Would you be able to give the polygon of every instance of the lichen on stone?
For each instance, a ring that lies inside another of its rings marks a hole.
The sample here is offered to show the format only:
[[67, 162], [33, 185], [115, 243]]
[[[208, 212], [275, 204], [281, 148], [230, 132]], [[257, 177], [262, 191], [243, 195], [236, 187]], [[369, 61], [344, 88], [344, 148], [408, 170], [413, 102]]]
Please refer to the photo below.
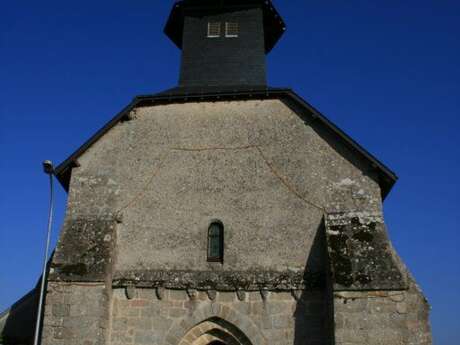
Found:
[[53, 261], [51, 266], [50, 277], [51, 280], [73, 281], [75, 280], [90, 281], [104, 281], [107, 273], [110, 267], [114, 238], [114, 232], [116, 220], [112, 217], [105, 218], [101, 217], [87, 217], [70, 218], [66, 220], [63, 231], [62, 240], [59, 244]]
[[399, 268], [391, 252], [390, 244], [381, 215], [364, 212], [350, 212], [348, 213], [331, 213], [326, 216], [326, 233], [330, 266], [335, 290], [368, 290], [391, 289], [397, 290], [406, 288], [406, 278], [404, 274]]
[[322, 288], [325, 284], [325, 275], [321, 272], [315, 273], [311, 273], [288, 271], [283, 272], [267, 271], [252, 272], [246, 271], [223, 271], [219, 272], [211, 271], [184, 271], [162, 270], [135, 270], [131, 271], [116, 272], [114, 277], [113, 284], [116, 287], [124, 287], [130, 284], [134, 284], [139, 287], [156, 287], [160, 286], [170, 289], [190, 289], [205, 290], [214, 289], [222, 291], [233, 291], [241, 289], [247, 291], [258, 291], [262, 288], [279, 291], [290, 291], [293, 289], [309, 289], [313, 290]]

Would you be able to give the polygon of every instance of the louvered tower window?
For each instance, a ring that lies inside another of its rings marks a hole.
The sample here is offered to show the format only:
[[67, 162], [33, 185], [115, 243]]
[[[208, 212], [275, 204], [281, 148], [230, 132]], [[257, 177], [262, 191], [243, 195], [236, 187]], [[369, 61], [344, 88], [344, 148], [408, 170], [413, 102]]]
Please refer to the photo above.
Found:
[[221, 23], [219, 22], [209, 22], [208, 25], [208, 30], [207, 37], [210, 38], [216, 38], [221, 36]]
[[235, 38], [238, 37], [239, 33], [239, 24], [236, 22], [226, 22], [225, 25], [225, 37], [231, 38]]
[[210, 224], [208, 231], [208, 261], [213, 262], [223, 262], [224, 246], [224, 228], [223, 224], [219, 221], [215, 221]]

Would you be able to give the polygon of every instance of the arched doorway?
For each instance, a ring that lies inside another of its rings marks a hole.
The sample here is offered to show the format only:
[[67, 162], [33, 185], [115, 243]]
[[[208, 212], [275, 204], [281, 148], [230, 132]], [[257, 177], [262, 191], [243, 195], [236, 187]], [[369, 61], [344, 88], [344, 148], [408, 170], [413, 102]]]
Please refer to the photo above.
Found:
[[198, 324], [188, 331], [178, 345], [253, 345], [246, 335], [236, 326], [229, 322], [217, 317], [213, 317]]

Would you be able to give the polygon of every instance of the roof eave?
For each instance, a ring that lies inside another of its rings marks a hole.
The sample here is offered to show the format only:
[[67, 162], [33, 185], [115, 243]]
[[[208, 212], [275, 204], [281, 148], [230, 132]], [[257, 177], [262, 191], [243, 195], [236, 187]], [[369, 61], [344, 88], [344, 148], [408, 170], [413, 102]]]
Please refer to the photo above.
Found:
[[[259, 0], [254, 2], [259, 5], [263, 10], [264, 16], [265, 40], [265, 51], [267, 55], [270, 52], [281, 38], [286, 30], [286, 26], [284, 21], [278, 11], [273, 5], [271, 1], [265, 1]], [[184, 27], [184, 1], [182, 0], [174, 3], [171, 11], [166, 23], [163, 31], [178, 48], [182, 50], [182, 39]], [[243, 8], [252, 6], [247, 3], [244, 6], [240, 4], [238, 7]]]

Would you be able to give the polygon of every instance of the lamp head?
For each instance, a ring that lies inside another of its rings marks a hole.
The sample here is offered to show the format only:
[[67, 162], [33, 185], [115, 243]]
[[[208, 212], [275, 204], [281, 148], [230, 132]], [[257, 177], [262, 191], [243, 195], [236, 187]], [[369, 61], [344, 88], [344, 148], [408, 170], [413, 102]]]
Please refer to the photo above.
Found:
[[49, 160], [45, 160], [43, 163], [43, 169], [46, 174], [54, 174], [54, 168], [53, 163]]

